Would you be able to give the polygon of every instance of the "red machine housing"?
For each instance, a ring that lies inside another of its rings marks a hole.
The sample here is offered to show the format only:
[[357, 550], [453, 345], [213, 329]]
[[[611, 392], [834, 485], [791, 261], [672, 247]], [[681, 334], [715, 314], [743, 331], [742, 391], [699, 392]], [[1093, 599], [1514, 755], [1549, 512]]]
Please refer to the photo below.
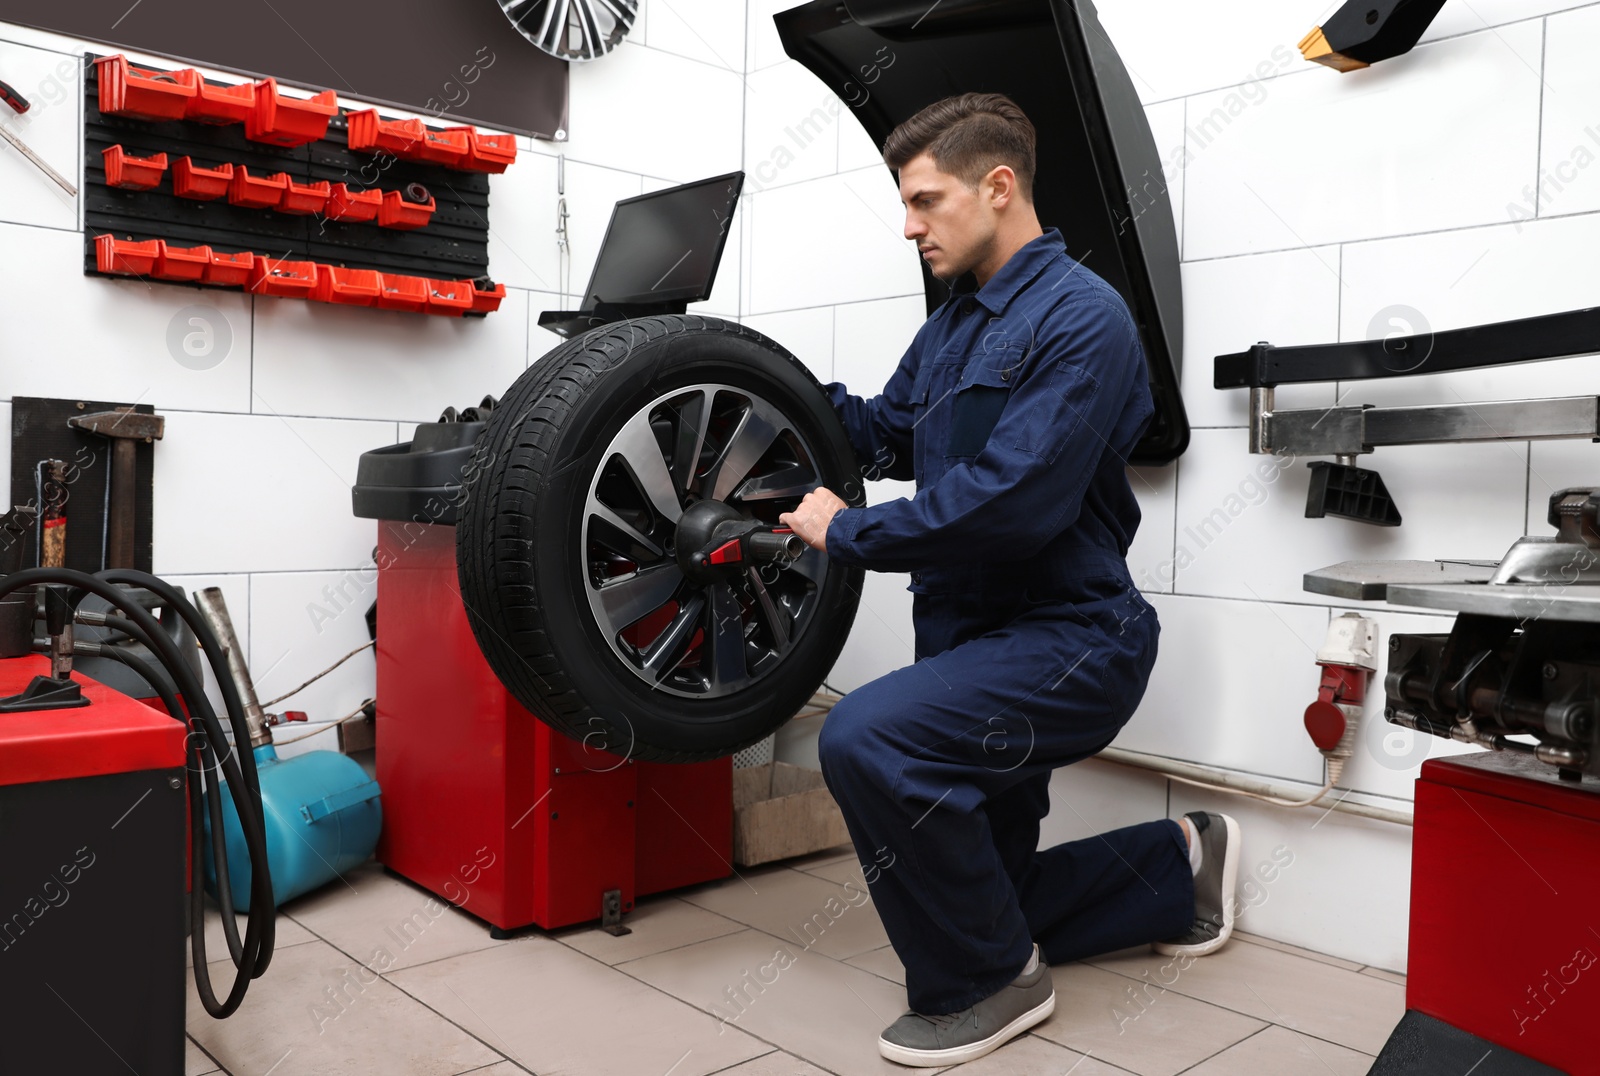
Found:
[[456, 579], [454, 526], [379, 520], [376, 764], [384, 801], [384, 825], [377, 856], [387, 867], [505, 931], [533, 924], [549, 929], [600, 918], [604, 893], [619, 890], [623, 912], [640, 896], [727, 876], [732, 872], [731, 758], [683, 766], [640, 762], [590, 749], [541, 723], [512, 698], [490, 670], [471, 632]]
[[1417, 783], [1412, 879], [1407, 1006], [1534, 1060], [1573, 1074], [1595, 1071], [1592, 1025], [1600, 1004], [1600, 921], [1593, 898], [1600, 889], [1600, 791], [1559, 780], [1555, 769], [1525, 754], [1493, 752], [1425, 762]]

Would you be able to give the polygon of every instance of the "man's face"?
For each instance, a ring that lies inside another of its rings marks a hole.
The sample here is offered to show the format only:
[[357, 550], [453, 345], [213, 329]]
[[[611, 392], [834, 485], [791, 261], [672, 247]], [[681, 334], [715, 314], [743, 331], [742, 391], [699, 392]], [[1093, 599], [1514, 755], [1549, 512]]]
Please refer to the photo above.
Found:
[[906, 208], [905, 236], [917, 243], [919, 251], [935, 276], [949, 283], [983, 261], [995, 242], [997, 229], [996, 213], [987, 196], [990, 185], [981, 181], [977, 190], [969, 189], [955, 176], [940, 171], [929, 153], [923, 152], [904, 165], [899, 174], [901, 199]]

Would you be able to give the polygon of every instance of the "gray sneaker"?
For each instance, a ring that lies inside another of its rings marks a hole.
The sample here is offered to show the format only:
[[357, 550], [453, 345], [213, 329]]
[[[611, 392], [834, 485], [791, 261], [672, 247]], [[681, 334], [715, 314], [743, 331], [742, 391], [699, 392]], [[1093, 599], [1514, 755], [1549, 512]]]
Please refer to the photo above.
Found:
[[1201, 868], [1194, 880], [1196, 919], [1191, 927], [1184, 935], [1151, 944], [1156, 953], [1172, 956], [1184, 955], [1199, 956], [1213, 952], [1222, 947], [1230, 937], [1234, 927], [1240, 835], [1238, 823], [1225, 813], [1191, 812], [1186, 815], [1203, 850]]
[[878, 1046], [883, 1057], [907, 1066], [930, 1067], [960, 1064], [988, 1054], [1049, 1017], [1055, 1008], [1055, 997], [1050, 972], [1041, 955], [1036, 970], [1020, 976], [997, 993], [977, 1003], [972, 1007], [950, 1015], [926, 1016], [909, 1011], [881, 1034]]

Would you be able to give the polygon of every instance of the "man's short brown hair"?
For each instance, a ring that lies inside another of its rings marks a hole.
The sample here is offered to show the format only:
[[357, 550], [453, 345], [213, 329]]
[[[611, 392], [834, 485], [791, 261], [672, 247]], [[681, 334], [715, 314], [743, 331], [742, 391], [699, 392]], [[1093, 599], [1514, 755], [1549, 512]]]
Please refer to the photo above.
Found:
[[970, 189], [976, 189], [982, 178], [999, 165], [1008, 165], [1016, 175], [1019, 191], [1024, 200], [1031, 204], [1036, 165], [1036, 135], [1034, 126], [1012, 100], [999, 93], [968, 93], [936, 101], [899, 125], [887, 138], [882, 152], [885, 163], [897, 172], [918, 155], [926, 150], [940, 170], [956, 177]]

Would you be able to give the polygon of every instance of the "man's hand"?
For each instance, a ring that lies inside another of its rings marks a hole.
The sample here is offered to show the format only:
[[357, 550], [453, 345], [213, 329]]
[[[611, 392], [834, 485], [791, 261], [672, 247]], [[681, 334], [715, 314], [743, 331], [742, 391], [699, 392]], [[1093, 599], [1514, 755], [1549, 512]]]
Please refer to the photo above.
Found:
[[847, 507], [846, 503], [826, 487], [819, 487], [806, 495], [794, 511], [780, 515], [779, 522], [788, 527], [811, 547], [826, 552], [826, 534], [832, 519], [837, 512]]

